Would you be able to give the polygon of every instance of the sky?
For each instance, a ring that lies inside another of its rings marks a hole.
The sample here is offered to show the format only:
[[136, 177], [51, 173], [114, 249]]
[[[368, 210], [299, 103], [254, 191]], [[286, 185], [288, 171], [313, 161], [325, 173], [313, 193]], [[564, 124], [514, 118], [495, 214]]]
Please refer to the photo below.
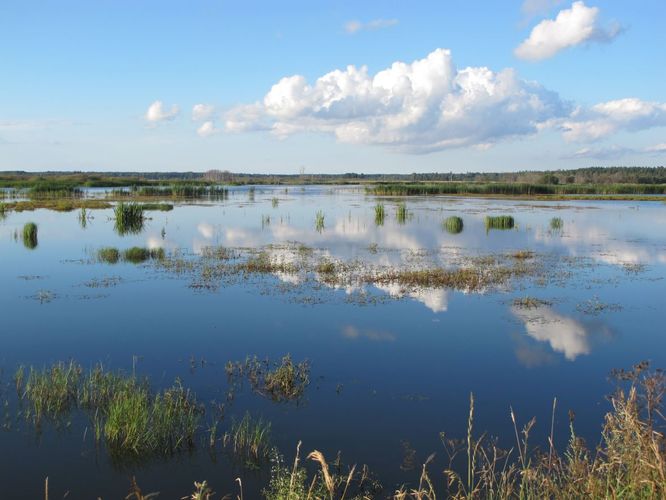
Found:
[[666, 165], [666, 3], [662, 0], [565, 0], [313, 1], [267, 1], [3, 0], [0, 4], [0, 170], [181, 171], [225, 170], [256, 173], [388, 173], [538, 170], [610, 165]]

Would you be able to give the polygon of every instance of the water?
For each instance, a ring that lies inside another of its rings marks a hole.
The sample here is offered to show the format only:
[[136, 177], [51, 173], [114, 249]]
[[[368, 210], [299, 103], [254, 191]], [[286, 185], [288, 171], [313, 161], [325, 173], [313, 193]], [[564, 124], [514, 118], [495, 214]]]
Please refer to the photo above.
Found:
[[[384, 199], [387, 220], [376, 226], [373, 209], [378, 200], [358, 189], [342, 187], [257, 187], [253, 195], [245, 188], [234, 188], [226, 201], [176, 205], [172, 212], [151, 212], [141, 234], [120, 237], [114, 230], [112, 210], [88, 210], [91, 219], [82, 229], [77, 212], [63, 213], [42, 210], [9, 214], [0, 224], [0, 300], [2, 315], [2, 397], [13, 425], [0, 433], [0, 478], [7, 498], [41, 495], [47, 475], [53, 499], [69, 491], [72, 498], [122, 498], [134, 474], [145, 492], [160, 491], [162, 498], [180, 498], [191, 491], [193, 480], [209, 479], [218, 493], [236, 493], [235, 477], [242, 477], [247, 498], [255, 498], [269, 477], [268, 466], [256, 471], [241, 467], [219, 445], [215, 457], [203, 446], [190, 453], [132, 464], [111, 462], [104, 450], [96, 450], [86, 416], [73, 414], [70, 425], [57, 429], [48, 425], [41, 431], [10, 416], [16, 411], [11, 376], [19, 364], [40, 366], [74, 358], [86, 368], [100, 361], [114, 369], [133, 370], [150, 377], [155, 388], [166, 387], [178, 376], [203, 402], [227, 403], [222, 431], [247, 411], [273, 422], [273, 442], [290, 462], [300, 439], [304, 453], [318, 448], [332, 461], [340, 449], [346, 464], [367, 463], [389, 492], [401, 483], [417, 481], [419, 463], [435, 450], [439, 471], [446, 462], [439, 435], [465, 437], [470, 393], [475, 394], [475, 428], [497, 436], [505, 446], [513, 445], [509, 406], [523, 423], [537, 416], [533, 442], [546, 446], [553, 398], [557, 396], [556, 441], [566, 443], [569, 409], [576, 411], [576, 429], [592, 444], [597, 441], [610, 390], [609, 371], [649, 359], [655, 367], [666, 367], [665, 343], [661, 324], [666, 270], [666, 210], [661, 202], [579, 201], [539, 202], [453, 198], [407, 198], [408, 220], [402, 225], [395, 220], [396, 200]], [[273, 258], [293, 262], [296, 248], [303, 244], [332, 262], [359, 262], [369, 266], [451, 266], [470, 256], [503, 255], [528, 249], [555, 274], [512, 281], [511, 286], [472, 292], [432, 289], [407, 289], [393, 284], [329, 286], [294, 273], [224, 278], [205, 288], [197, 287], [196, 275], [166, 271], [156, 264], [100, 264], [93, 257], [99, 248], [109, 246], [125, 249], [136, 245], [164, 249], [195, 261], [206, 246], [266, 250]], [[311, 363], [311, 383], [301, 404], [276, 404], [244, 387], [230, 402], [224, 363], [251, 355], [278, 359], [287, 353]], [[512, 214], [518, 227], [509, 231], [485, 230], [485, 215]], [[30, 220], [39, 224], [39, 245], [32, 251], [21, 243], [21, 227]], [[442, 229], [442, 221], [452, 214], [464, 218], [464, 232], [453, 236]], [[533, 309], [515, 307], [513, 299], [530, 295], [549, 303]], [[401, 470], [406, 447], [416, 450], [416, 470]], [[325, 213], [324, 229], [315, 230], [316, 211]], [[561, 231], [549, 227], [553, 216], [563, 219]], [[203, 418], [203, 430], [213, 418], [211, 411]]]

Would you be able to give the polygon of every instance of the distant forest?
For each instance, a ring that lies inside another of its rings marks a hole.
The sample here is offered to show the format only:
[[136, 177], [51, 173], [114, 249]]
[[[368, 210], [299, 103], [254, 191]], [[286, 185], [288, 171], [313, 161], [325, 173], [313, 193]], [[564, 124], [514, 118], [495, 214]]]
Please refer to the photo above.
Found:
[[89, 185], [103, 185], [107, 181], [130, 184], [138, 181], [159, 182], [169, 181], [214, 182], [233, 184], [305, 184], [328, 183], [356, 184], [361, 183], [410, 182], [437, 182], [450, 181], [549, 184], [616, 184], [620, 183], [643, 184], [666, 184], [666, 167], [611, 166], [549, 171], [527, 171], [488, 173], [480, 172], [456, 173], [449, 172], [398, 174], [369, 174], [355, 173], [333, 174], [258, 174], [236, 173], [225, 170], [212, 170], [205, 172], [83, 172], [79, 171], [65, 172], [38, 172], [8, 171], [0, 172], [0, 184], [19, 181], [54, 180], [68, 180], [85, 183]]

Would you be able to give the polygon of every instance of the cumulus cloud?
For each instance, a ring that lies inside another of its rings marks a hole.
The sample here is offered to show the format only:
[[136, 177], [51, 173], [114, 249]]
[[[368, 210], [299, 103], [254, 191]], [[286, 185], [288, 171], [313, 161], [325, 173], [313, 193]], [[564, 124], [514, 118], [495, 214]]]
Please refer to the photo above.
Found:
[[398, 24], [398, 19], [382, 19], [380, 18], [364, 23], [357, 20], [351, 20], [345, 23], [344, 27], [345, 31], [349, 34], [355, 34], [361, 31], [373, 31], [390, 27], [394, 26]]
[[214, 106], [206, 104], [195, 104], [192, 109], [192, 121], [204, 121], [209, 120], [212, 116], [215, 110]]
[[334, 70], [320, 77], [311, 85], [302, 75], [285, 77], [275, 84], [260, 102], [233, 108], [227, 113], [225, 127], [227, 131], [269, 130], [278, 137], [285, 137], [298, 132], [320, 132], [333, 134], [339, 142], [383, 145], [407, 152], [423, 153], [457, 147], [481, 145], [485, 147], [503, 139], [531, 135], [550, 120], [567, 118], [571, 107], [555, 93], [534, 82], [522, 80], [510, 69], [495, 72], [485, 67], [455, 68], [449, 49], [436, 49], [425, 58], [408, 63], [398, 62], [372, 76], [366, 67], [349, 66], [343, 70]]
[[560, 11], [554, 20], [548, 19], [541, 22], [533, 28], [528, 38], [517, 47], [514, 52], [517, 57], [527, 60], [536, 61], [550, 58], [562, 50], [589, 42], [608, 42], [615, 38], [621, 31], [620, 25], [615, 25], [605, 28], [600, 25], [598, 19], [599, 9], [595, 7], [587, 7], [583, 1], [577, 1], [572, 4], [571, 8]]
[[568, 119], [562, 122], [562, 127], [564, 138], [569, 141], [594, 141], [606, 137], [619, 131], [637, 131], [660, 126], [666, 126], [666, 103], [643, 101], [636, 98], [626, 98], [597, 104], [589, 108], [578, 107]]
[[156, 100], [148, 108], [144, 117], [147, 122], [154, 124], [161, 122], [174, 120], [178, 115], [180, 111], [178, 105], [172, 105], [170, 109], [166, 109], [162, 101]]
[[215, 134], [219, 131], [216, 127], [213, 121], [205, 121], [197, 130], [197, 134], [201, 137], [208, 137]]

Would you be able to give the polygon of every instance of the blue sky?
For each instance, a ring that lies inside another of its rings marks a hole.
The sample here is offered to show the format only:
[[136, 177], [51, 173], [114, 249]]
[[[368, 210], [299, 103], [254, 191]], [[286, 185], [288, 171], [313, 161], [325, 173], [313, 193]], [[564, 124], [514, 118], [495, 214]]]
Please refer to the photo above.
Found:
[[205, 170], [214, 168], [250, 172], [389, 172], [548, 169], [600, 165], [663, 165], [666, 154], [666, 66], [664, 62], [666, 4], [662, 1], [565, 1], [559, 0], [491, 1], [277, 2], [171, 1], [60, 1], [40, 2], [4, 0], [0, 5], [0, 170]]

